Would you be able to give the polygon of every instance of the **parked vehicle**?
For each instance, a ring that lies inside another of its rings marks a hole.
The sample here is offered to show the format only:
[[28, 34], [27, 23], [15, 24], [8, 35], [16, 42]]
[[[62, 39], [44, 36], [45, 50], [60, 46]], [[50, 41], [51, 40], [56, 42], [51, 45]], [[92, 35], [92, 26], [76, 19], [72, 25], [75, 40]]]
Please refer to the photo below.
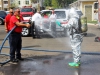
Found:
[[[22, 30], [22, 36], [27, 36], [31, 34], [31, 27], [29, 28], [23, 27]], [[22, 22], [27, 23], [29, 22], [31, 25], [31, 16], [28, 21], [24, 21]], [[49, 9], [48, 11], [46, 10], [42, 10], [45, 11], [49, 14], [49, 11], [51, 13]], [[42, 12], [41, 13], [43, 16]], [[23, 14], [22, 13], [22, 15], [23, 15]], [[24, 17], [24, 19], [25, 19], [25, 18]], [[41, 24], [42, 24], [42, 23], [41, 22]]]
[[[59, 21], [60, 22], [62, 26], [67, 24], [68, 22], [68, 14], [69, 10], [67, 9], [55, 9], [55, 13], [57, 16], [57, 21]], [[67, 29], [59, 26], [57, 24], [56, 26], [56, 31], [59, 32], [63, 32], [61, 33], [65, 36], [67, 36]]]
[[7, 14], [5, 11], [1, 10], [0, 11], [0, 25], [4, 24], [4, 21]]
[[33, 35], [36, 36], [40, 37], [44, 34], [49, 34], [53, 36], [55, 36], [54, 33], [56, 34], [55, 30], [53, 26], [52, 24], [51, 26], [51, 23], [49, 19], [47, 18], [42, 18], [42, 20], [38, 20], [37, 24], [36, 22], [35, 24], [34, 31], [35, 34]]
[[[30, 35], [31, 33], [31, 25], [30, 28], [24, 27], [22, 29], [21, 35], [25, 37]], [[23, 22], [24, 24], [28, 24], [26, 23], [31, 24], [31, 19], [30, 17], [29, 21], [25, 22], [24, 20]]]
[[[42, 20], [42, 24], [40, 25], [41, 27], [38, 26], [38, 30], [39, 28], [42, 28], [42, 29], [40, 29], [42, 32], [39, 33], [41, 33], [44, 34], [47, 33], [48, 34], [49, 33], [49, 34], [54, 36], [53, 34], [56, 34], [57, 35], [57, 33], [61, 32], [64, 36], [67, 36], [67, 29], [63, 28], [63, 27], [60, 27], [58, 25], [56, 25], [56, 28], [54, 29], [54, 27], [51, 25], [51, 23], [49, 19], [44, 19]], [[67, 9], [55, 9], [54, 11], [55, 11], [55, 13], [57, 15], [57, 19], [56, 20], [58, 20], [63, 25], [67, 24], [68, 23], [68, 10]], [[47, 14], [48, 16], [50, 16], [50, 14], [51, 14], [52, 10], [43, 10], [41, 12], [42, 15]], [[38, 31], [39, 31], [39, 30]]]
[[[34, 8], [33, 8], [30, 6], [23, 6], [20, 11], [21, 11], [20, 14], [22, 15], [24, 20], [23, 21], [24, 23], [28, 23], [30, 20], [32, 16], [32, 14], [33, 16], [35, 12]], [[22, 30], [22, 36], [26, 36], [30, 35], [31, 31], [30, 33], [30, 28], [23, 27]]]
[[9, 14], [9, 11], [6, 11], [7, 14]]
[[20, 13], [23, 17], [24, 21], [23, 19], [24, 22], [28, 22], [30, 18], [31, 18], [34, 13], [34, 9], [30, 6], [23, 6], [20, 11]]

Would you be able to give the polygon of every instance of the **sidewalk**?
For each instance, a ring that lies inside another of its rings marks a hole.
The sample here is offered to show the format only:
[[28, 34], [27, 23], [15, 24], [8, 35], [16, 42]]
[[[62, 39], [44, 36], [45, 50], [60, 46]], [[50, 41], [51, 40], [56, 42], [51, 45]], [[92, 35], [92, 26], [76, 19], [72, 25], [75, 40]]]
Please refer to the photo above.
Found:
[[91, 25], [98, 26], [98, 24], [88, 23], [87, 24], [87, 25]]

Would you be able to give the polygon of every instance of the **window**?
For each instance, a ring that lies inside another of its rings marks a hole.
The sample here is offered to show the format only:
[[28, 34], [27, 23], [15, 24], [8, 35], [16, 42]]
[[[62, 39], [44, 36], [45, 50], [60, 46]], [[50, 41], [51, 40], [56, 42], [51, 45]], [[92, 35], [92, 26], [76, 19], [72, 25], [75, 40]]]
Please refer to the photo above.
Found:
[[22, 7], [21, 12], [32, 12], [32, 8], [23, 8]]
[[49, 15], [53, 13], [50, 11], [44, 11], [40, 13], [43, 15], [46, 14], [49, 16]]
[[19, 0], [18, 2], [19, 6], [21, 4]]
[[94, 9], [98, 9], [98, 3], [96, 3], [98, 2], [94, 3]]
[[4, 1], [4, 4], [8, 4], [8, 1]]
[[0, 15], [4, 16], [5, 14], [6, 16], [6, 12], [2, 11], [0, 11]]
[[28, 0], [27, 0], [25, 2], [28, 6], [29, 2]]

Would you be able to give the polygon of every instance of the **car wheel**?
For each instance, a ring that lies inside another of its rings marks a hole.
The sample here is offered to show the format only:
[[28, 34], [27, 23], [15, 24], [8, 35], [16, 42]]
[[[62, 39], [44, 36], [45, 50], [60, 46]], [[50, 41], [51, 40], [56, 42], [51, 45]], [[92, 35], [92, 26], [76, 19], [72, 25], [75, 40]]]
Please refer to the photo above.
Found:
[[0, 20], [0, 25], [4, 24], [3, 23], [3, 20], [1, 18]]
[[30, 32], [29, 28], [23, 27], [22, 30], [21, 34], [23, 35], [21, 36], [27, 36], [31, 33]]

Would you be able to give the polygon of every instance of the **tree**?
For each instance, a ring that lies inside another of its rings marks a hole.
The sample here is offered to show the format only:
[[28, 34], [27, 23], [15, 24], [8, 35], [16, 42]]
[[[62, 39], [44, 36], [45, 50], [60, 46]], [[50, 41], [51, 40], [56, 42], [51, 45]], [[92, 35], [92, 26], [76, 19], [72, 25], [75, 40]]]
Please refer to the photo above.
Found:
[[58, 0], [58, 2], [59, 6], [63, 7], [67, 7], [69, 2], [69, 1], [73, 1], [71, 0]]
[[78, 0], [58, 0], [58, 2], [59, 6], [64, 7], [70, 6], [68, 5], [74, 2]]
[[59, 7], [58, 2], [58, 0], [52, 0], [51, 4], [52, 2], [52, 7], [57, 8]]
[[44, 0], [44, 6], [53, 6], [51, 4], [51, 0]]
[[14, 8], [19, 6], [18, 5], [17, 3], [11, 3], [10, 8]]
[[64, 8], [68, 6], [70, 6], [68, 5], [78, 0], [44, 0], [44, 3], [45, 7], [50, 6], [54, 7], [55, 8], [61, 8], [59, 7]]

